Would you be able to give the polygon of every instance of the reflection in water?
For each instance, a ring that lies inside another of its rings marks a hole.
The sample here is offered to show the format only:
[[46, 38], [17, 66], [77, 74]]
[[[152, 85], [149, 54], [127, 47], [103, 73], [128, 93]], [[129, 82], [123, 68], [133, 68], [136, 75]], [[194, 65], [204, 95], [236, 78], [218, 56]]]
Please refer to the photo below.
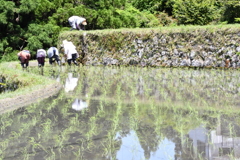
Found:
[[68, 73], [68, 77], [66, 78], [65, 85], [65, 92], [69, 92], [74, 90], [77, 85], [78, 79], [78, 77], [72, 73]]
[[[228, 159], [228, 155], [233, 155], [231, 156], [240, 158], [240, 135], [234, 135], [236, 136], [230, 135], [224, 135], [223, 131], [226, 130], [230, 131], [229, 130], [228, 125], [223, 126], [219, 125], [218, 125], [215, 130], [209, 130], [202, 126], [196, 128], [191, 130], [187, 136], [189, 139], [190, 144], [192, 144], [193, 150], [193, 157], [197, 158], [200, 153], [202, 157], [203, 157], [209, 160], [219, 159], [223, 158]], [[189, 149], [190, 149], [188, 145], [188, 148], [186, 143], [185, 147]]]
[[120, 148], [118, 152], [117, 151], [117, 156], [116, 156], [118, 160], [136, 160], [146, 159], [151, 160], [161, 160], [174, 159], [174, 152], [175, 144], [167, 139], [168, 138], [163, 139], [158, 146], [159, 149], [154, 152], [151, 152], [150, 155], [145, 155], [145, 151], [142, 147], [138, 137], [135, 131], [130, 131], [130, 133], [124, 137], [123, 137], [118, 133], [117, 132], [116, 139], [121, 139], [122, 143]]
[[72, 105], [72, 108], [75, 110], [79, 111], [83, 109], [88, 107], [88, 106], [87, 102], [81, 99], [75, 99], [75, 100]]
[[240, 96], [239, 82], [240, 72], [234, 71], [167, 69], [131, 68], [114, 68], [82, 67], [79, 71], [53, 72], [45, 72], [45, 74], [51, 73], [50, 77], [64, 84], [64, 88], [58, 94], [43, 101], [27, 107], [21, 108], [12, 112], [0, 115], [0, 159], [39, 159], [43, 159], [104, 160], [123, 160], [127, 159], [136, 160], [167, 160], [171, 159], [180, 160], [228, 160], [240, 158], [240, 123], [239, 112]]

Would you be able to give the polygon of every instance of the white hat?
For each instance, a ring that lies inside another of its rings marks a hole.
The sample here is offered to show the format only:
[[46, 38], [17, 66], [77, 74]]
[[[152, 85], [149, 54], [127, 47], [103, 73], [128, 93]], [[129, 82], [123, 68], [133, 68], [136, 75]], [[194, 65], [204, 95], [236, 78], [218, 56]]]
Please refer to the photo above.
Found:
[[62, 43], [65, 44], [69, 42], [67, 40], [63, 40]]
[[64, 47], [64, 45], [68, 43], [68, 41], [67, 40], [63, 40], [61, 45], [59, 46]]

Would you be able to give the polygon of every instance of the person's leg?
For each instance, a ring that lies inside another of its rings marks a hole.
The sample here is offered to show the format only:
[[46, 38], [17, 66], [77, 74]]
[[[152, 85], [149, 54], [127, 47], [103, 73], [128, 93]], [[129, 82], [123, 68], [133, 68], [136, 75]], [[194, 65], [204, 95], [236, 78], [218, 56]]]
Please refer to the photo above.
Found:
[[58, 65], [61, 66], [61, 61], [59, 61], [61, 60], [57, 61]]
[[46, 65], [45, 64], [45, 57], [42, 57], [42, 66]]
[[37, 60], [38, 62], [38, 66], [41, 67], [41, 57], [38, 57]]
[[52, 65], [53, 61], [52, 62], [52, 57], [50, 57], [49, 60], [49, 64]]
[[72, 60], [75, 65], [78, 66], [78, 63], [76, 62], [77, 56], [76, 52], [75, 54], [72, 54]]
[[23, 69], [24, 67], [24, 61], [23, 57], [19, 56], [18, 58], [22, 67]]
[[45, 57], [39, 57], [39, 66], [44, 66]]
[[59, 66], [61, 65], [61, 63], [60, 59], [58, 55], [56, 55], [55, 58]]
[[29, 59], [26, 59], [25, 61], [26, 69], [28, 67], [29, 63]]
[[67, 61], [69, 66], [71, 66], [71, 63], [72, 59], [68, 59]]

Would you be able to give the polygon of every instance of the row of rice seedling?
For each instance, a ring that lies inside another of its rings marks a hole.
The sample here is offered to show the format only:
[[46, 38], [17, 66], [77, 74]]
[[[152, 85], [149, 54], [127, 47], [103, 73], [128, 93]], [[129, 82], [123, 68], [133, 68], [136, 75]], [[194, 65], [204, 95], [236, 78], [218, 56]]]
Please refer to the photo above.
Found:
[[[123, 142], [122, 138], [116, 138], [117, 133], [126, 138], [133, 130], [138, 137], [140, 145], [144, 148], [146, 152], [156, 152], [159, 145], [166, 138], [170, 140], [180, 147], [175, 152], [176, 156], [179, 152], [183, 152], [180, 156], [190, 155], [190, 151], [194, 148], [190, 139], [187, 135], [189, 131], [201, 125], [214, 130], [223, 120], [230, 121], [230, 117], [237, 117], [239, 113], [235, 106], [238, 101], [237, 97], [238, 93], [234, 94], [230, 88], [225, 86], [238, 86], [238, 73], [232, 71], [206, 70], [187, 70], [152, 68], [116, 67], [99, 67], [85, 66], [78, 69], [72, 68], [59, 73], [61, 83], [64, 87], [64, 81], [67, 77], [67, 72], [75, 72], [78, 79], [78, 84], [72, 92], [67, 93], [63, 90], [56, 95], [45, 100], [23, 108], [0, 115], [1, 137], [0, 142], [1, 158], [18, 157], [15, 159], [33, 159], [41, 156], [47, 159], [63, 159], [67, 157], [82, 159], [86, 159], [90, 157], [117, 159], [117, 154]], [[76, 111], [71, 107], [73, 102], [76, 98], [85, 99], [88, 103], [88, 107], [80, 111]], [[227, 128], [230, 136], [238, 136], [236, 131], [239, 124], [238, 120], [234, 119], [235, 124], [231, 123]], [[44, 73], [50, 77], [52, 72], [56, 73], [57, 68], [49, 68], [45, 67]], [[202, 155], [197, 152], [198, 155], [191, 155], [200, 159]], [[29, 72], [35, 72], [33, 68]], [[228, 115], [229, 117], [225, 117], [221, 115]], [[214, 91], [218, 91], [215, 96]], [[134, 151], [133, 154], [139, 154]], [[220, 85], [222, 88], [218, 89]]]

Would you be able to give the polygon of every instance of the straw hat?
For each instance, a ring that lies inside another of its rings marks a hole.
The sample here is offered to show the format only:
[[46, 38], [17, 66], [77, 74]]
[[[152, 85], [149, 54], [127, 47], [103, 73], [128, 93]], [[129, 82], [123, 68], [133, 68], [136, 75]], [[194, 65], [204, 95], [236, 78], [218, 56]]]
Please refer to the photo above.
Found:
[[81, 23], [84, 25], [87, 25], [87, 22], [85, 21]]

